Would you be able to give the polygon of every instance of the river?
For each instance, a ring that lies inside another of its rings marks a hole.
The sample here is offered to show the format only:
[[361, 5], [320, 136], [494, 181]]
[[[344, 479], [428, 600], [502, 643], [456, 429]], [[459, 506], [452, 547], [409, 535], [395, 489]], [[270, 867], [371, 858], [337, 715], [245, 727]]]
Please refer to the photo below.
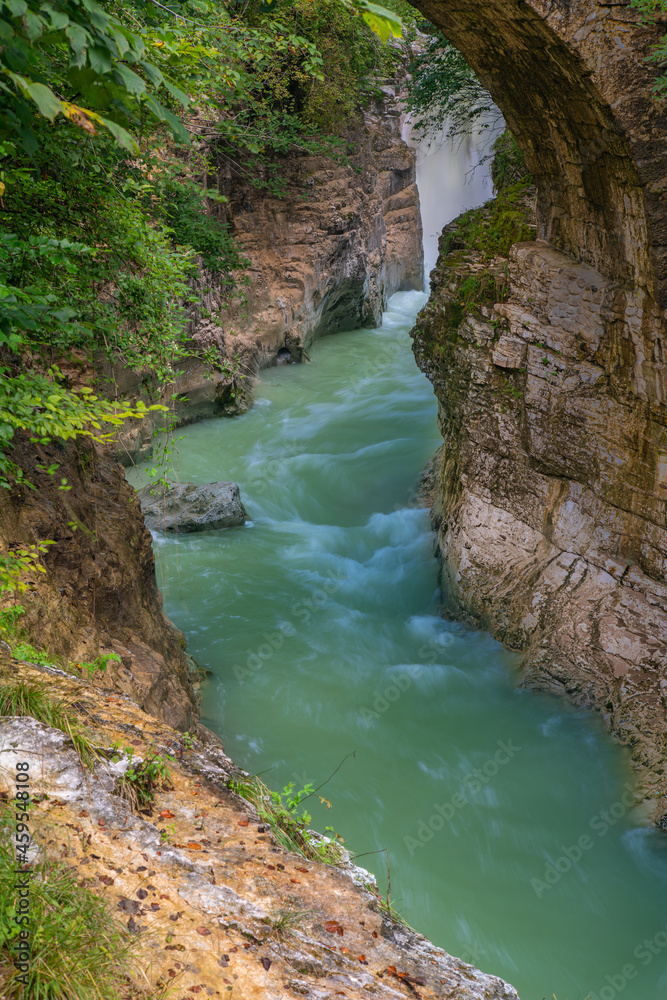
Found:
[[204, 422], [184, 430], [176, 461], [179, 479], [201, 483], [227, 478], [238, 482], [252, 520], [243, 528], [168, 538], [155, 535], [159, 575], [167, 613], [187, 635], [190, 653], [213, 672], [202, 688], [202, 721], [222, 736], [227, 753], [274, 788], [322, 782], [354, 751], [322, 791], [332, 808], [318, 802], [312, 810], [315, 827], [333, 826], [385, 889], [385, 848], [389, 852], [392, 901], [412, 925], [452, 953], [513, 983], [523, 999], [666, 1000], [667, 989], [667, 840], [641, 824], [633, 809], [634, 787], [625, 752], [607, 736], [597, 718], [558, 699], [517, 688], [519, 660], [484, 633], [439, 617], [438, 564], [427, 512], [414, 506], [414, 491], [420, 472], [440, 443], [432, 388], [413, 362], [408, 332], [426, 295], [409, 291], [392, 297], [381, 328], [344, 333], [319, 341], [311, 350], [312, 364], [268, 369], [255, 389], [255, 407], [239, 418]]

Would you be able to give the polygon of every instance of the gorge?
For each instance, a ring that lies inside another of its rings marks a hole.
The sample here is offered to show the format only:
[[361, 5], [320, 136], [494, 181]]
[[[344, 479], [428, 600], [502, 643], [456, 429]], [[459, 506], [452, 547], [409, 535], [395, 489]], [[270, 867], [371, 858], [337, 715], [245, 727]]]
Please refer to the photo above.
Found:
[[[231, 424], [210, 421], [187, 429], [179, 448], [178, 477], [197, 482], [228, 478], [238, 482], [253, 522], [239, 532], [155, 538], [160, 582], [168, 614], [188, 636], [191, 653], [213, 673], [202, 685], [202, 722], [222, 736], [232, 758], [276, 787], [320, 785], [349, 753], [356, 752], [322, 790], [333, 806], [307, 804], [320, 830], [330, 823], [384, 886], [388, 849], [393, 897], [407, 920], [466, 961], [512, 982], [521, 996], [596, 994], [622, 965], [635, 962], [639, 973], [623, 992], [630, 997], [661, 996], [664, 965], [640, 965], [633, 949], [663, 929], [666, 858], [661, 835], [642, 826], [642, 795], [623, 756], [589, 714], [570, 709], [561, 701], [515, 690], [520, 660], [474, 630], [438, 616], [437, 569], [426, 511], [414, 505], [414, 483], [439, 441], [430, 386], [411, 368], [408, 330], [425, 297], [413, 292], [394, 295], [380, 329], [337, 334], [314, 345], [309, 366], [270, 368], [256, 387], [254, 409]], [[454, 198], [466, 198], [466, 168], [447, 147], [434, 147], [445, 171], [456, 164], [461, 186]], [[432, 201], [421, 191], [424, 218], [433, 217]]]

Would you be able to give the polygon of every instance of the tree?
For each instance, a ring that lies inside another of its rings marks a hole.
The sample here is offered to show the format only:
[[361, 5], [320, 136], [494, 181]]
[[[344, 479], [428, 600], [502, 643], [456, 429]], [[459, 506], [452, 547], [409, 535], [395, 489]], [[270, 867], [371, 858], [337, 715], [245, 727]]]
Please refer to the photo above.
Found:
[[502, 115], [460, 52], [438, 31], [430, 36], [425, 50], [415, 58], [410, 68], [413, 80], [408, 99], [408, 109], [412, 116], [416, 130], [426, 136], [437, 134], [445, 128], [450, 139], [468, 135], [475, 129], [489, 130], [495, 134], [504, 128]]

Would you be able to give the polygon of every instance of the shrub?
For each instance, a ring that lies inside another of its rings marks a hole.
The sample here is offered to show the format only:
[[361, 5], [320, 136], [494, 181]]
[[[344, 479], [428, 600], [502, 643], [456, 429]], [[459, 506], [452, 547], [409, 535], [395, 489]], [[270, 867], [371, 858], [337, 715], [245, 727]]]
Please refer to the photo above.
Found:
[[151, 750], [145, 760], [134, 761], [134, 752], [130, 747], [127, 752], [130, 760], [127, 770], [118, 780], [114, 792], [130, 803], [132, 809], [144, 808], [149, 809], [153, 806], [157, 791], [170, 787], [170, 773], [168, 769], [167, 762], [174, 759]]

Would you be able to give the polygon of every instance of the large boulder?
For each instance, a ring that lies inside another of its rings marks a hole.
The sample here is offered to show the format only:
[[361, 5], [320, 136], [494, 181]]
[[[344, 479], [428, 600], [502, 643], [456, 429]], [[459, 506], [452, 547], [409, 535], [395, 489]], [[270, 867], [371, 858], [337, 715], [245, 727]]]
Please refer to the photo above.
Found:
[[240, 498], [239, 486], [230, 482], [215, 482], [201, 485], [189, 483], [150, 484], [138, 492], [146, 525], [149, 529], [165, 532], [192, 532], [232, 527], [244, 524], [248, 517]]

